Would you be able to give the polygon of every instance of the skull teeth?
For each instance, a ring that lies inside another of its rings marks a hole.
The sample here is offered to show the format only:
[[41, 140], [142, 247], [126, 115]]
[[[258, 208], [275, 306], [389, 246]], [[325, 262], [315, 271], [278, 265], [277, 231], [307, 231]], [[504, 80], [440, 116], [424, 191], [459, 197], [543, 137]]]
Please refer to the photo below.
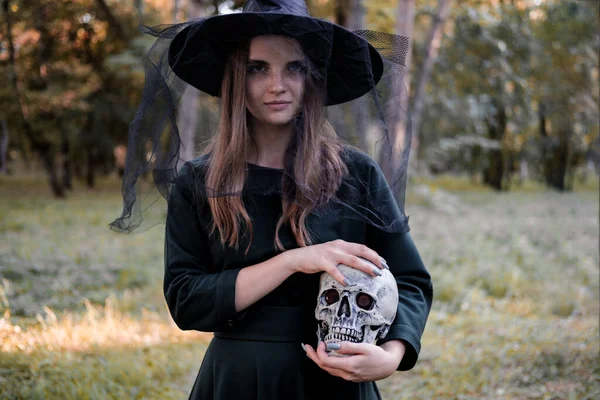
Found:
[[353, 342], [357, 343], [362, 341], [362, 336], [361, 332], [349, 328], [333, 327], [329, 333], [325, 337], [324, 341], [328, 342], [329, 341], [346, 341]]
[[346, 341], [358, 343], [359, 341], [358, 339], [352, 336], [339, 334], [328, 334], [325, 338], [325, 342]]
[[357, 337], [357, 338], [361, 336], [361, 332], [358, 331], [350, 328], [345, 328], [337, 326], [333, 326], [331, 330], [331, 333], [335, 333], [345, 335]]

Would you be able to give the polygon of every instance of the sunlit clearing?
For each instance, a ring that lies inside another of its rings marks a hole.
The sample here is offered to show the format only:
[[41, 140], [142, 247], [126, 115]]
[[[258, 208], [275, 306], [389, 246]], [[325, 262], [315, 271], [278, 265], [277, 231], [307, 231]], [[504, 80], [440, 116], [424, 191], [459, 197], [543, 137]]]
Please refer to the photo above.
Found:
[[51, 309], [45, 308], [45, 314], [37, 317], [39, 324], [32, 327], [24, 328], [12, 322], [6, 317], [0, 319], [0, 351], [7, 352], [15, 351], [29, 352], [42, 348], [48, 350], [86, 351], [92, 348], [103, 347], [107, 348], [138, 347], [168, 343], [180, 343], [196, 341], [207, 342], [212, 335], [198, 332], [184, 332], [177, 328], [174, 323], [153, 312], [144, 312], [141, 318], [135, 319], [115, 308], [112, 299], [108, 298], [104, 307], [99, 307], [86, 303], [86, 311], [82, 317], [76, 317], [71, 313], [58, 318]]

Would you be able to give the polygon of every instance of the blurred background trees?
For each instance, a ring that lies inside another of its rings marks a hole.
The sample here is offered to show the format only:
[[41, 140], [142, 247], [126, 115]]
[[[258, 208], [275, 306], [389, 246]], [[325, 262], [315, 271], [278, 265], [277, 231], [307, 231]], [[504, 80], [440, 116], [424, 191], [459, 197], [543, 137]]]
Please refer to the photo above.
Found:
[[[596, 1], [542, 0], [308, 0], [313, 16], [328, 18], [351, 29], [370, 29], [411, 35], [413, 41], [405, 87], [409, 89], [413, 136], [413, 158], [420, 174], [468, 174], [474, 181], [504, 190], [528, 180], [538, 180], [557, 190], [570, 190], [575, 179], [597, 179], [600, 172], [599, 103], [599, 29], [600, 6]], [[16, 173], [16, 165], [43, 169], [55, 196], [65, 196], [76, 178], [93, 188], [97, 176], [120, 170], [127, 140], [127, 130], [140, 98], [144, 80], [143, 57], [153, 40], [138, 33], [138, 23], [151, 25], [237, 10], [244, 0], [0, 0], [2, 7], [0, 18], [0, 111], [0, 173]], [[190, 97], [178, 114], [198, 128], [182, 135], [188, 152], [211, 133], [202, 128], [214, 124], [217, 108], [215, 100], [197, 93], [186, 93]], [[359, 108], [328, 116], [354, 130], [360, 143], [365, 121]]]

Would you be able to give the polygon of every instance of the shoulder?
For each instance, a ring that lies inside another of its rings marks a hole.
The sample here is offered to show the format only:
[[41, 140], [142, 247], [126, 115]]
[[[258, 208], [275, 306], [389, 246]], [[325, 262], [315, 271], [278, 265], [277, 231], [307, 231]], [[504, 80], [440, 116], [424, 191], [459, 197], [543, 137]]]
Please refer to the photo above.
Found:
[[188, 185], [198, 181], [204, 178], [208, 164], [208, 155], [202, 155], [190, 161], [186, 161], [180, 168], [177, 174], [177, 183], [183, 185]]
[[382, 175], [381, 169], [377, 162], [368, 154], [356, 147], [346, 144], [343, 149], [341, 156], [348, 168], [350, 175], [360, 177], [366, 180], [369, 180], [374, 177]]
[[194, 159], [190, 161], [186, 161], [181, 167], [179, 171], [178, 175], [184, 178], [188, 178], [188, 177], [202, 173], [204, 173], [208, 165], [209, 159], [209, 155], [205, 154]]
[[204, 155], [190, 161], [186, 161], [179, 169], [176, 175], [174, 182], [175, 186], [183, 195], [189, 199], [196, 197], [199, 193], [203, 193], [203, 184], [208, 163], [208, 155]]

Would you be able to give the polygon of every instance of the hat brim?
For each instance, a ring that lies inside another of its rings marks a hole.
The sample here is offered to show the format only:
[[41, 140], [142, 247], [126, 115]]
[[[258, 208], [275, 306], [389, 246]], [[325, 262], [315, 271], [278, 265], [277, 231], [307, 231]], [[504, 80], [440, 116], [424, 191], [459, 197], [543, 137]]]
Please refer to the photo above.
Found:
[[363, 38], [339, 25], [321, 19], [285, 14], [244, 12], [216, 16], [194, 22], [179, 32], [174, 38], [169, 48], [168, 61], [173, 71], [179, 78], [200, 90], [213, 96], [219, 97], [226, 59], [231, 49], [254, 36], [267, 35], [280, 35], [292, 37], [299, 41], [307, 55], [318, 68], [326, 71], [327, 91], [327, 98], [325, 102], [327, 106], [344, 103], [360, 97], [373, 89], [383, 74], [383, 60], [378, 51]]

